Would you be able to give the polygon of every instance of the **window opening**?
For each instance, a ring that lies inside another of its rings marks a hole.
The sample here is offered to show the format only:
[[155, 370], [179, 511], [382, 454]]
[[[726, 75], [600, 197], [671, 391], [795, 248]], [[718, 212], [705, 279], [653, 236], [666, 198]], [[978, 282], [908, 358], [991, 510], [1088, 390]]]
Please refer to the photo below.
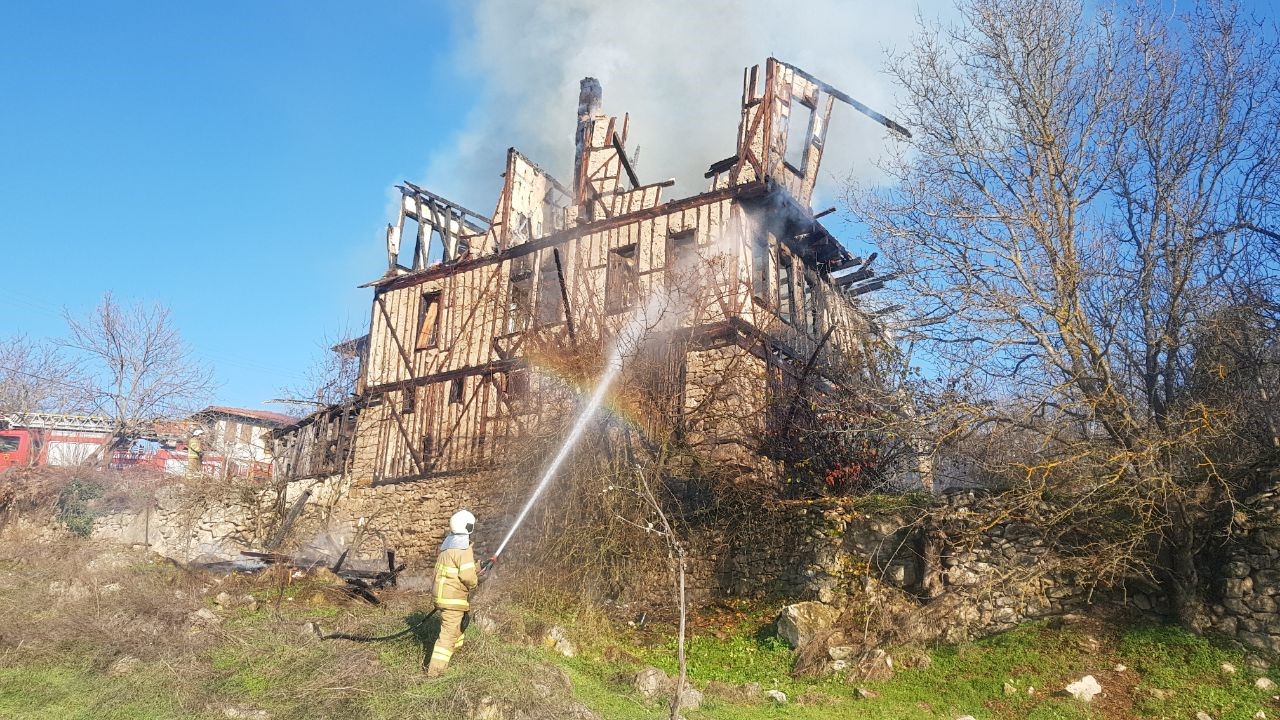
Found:
[[439, 338], [439, 320], [440, 292], [436, 291], [422, 294], [419, 313], [419, 323], [417, 339], [415, 349], [420, 350], [437, 346]]
[[419, 259], [416, 255], [417, 251], [417, 242], [420, 231], [419, 221], [414, 217], [406, 213], [403, 217], [400, 229], [400, 239], [397, 260], [397, 264], [403, 267], [411, 269], [420, 269]]
[[463, 400], [464, 390], [464, 381], [459, 378], [451, 381], [449, 399], [450, 404], [461, 404]]
[[795, 318], [793, 279], [793, 262], [791, 257], [786, 253], [780, 251], [778, 267], [778, 292], [779, 296], [778, 311], [779, 316], [784, 322], [793, 323]]
[[556, 265], [550, 247], [543, 254], [540, 261], [541, 265], [538, 279], [537, 300], [537, 321], [540, 326], [552, 325], [563, 321], [562, 296]]
[[687, 292], [695, 288], [698, 283], [699, 256], [697, 252], [696, 235], [694, 231], [687, 231], [671, 236], [668, 246], [668, 257], [666, 279], [668, 288], [683, 288]]
[[608, 264], [606, 278], [606, 312], [611, 313], [621, 312], [636, 306], [639, 297], [638, 256], [636, 244], [631, 244], [611, 251], [608, 257]]
[[800, 98], [793, 96], [790, 107], [790, 115], [788, 121], [784, 161], [791, 169], [800, 174], [804, 174], [805, 170], [804, 164], [810, 139], [810, 128], [815, 110]]

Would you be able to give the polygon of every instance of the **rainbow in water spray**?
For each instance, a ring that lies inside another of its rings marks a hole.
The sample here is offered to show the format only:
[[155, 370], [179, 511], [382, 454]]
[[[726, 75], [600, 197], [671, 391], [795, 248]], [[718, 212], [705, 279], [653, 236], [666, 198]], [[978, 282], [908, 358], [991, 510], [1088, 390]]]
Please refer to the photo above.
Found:
[[661, 312], [667, 300], [665, 293], [655, 293], [641, 310], [632, 314], [618, 335], [617, 340], [593, 392], [580, 412], [571, 429], [527, 501], [492, 557], [496, 560], [502, 553], [540, 496], [544, 491], [603, 404], [609, 388], [621, 371], [624, 358], [638, 349], [650, 324], [650, 319]]

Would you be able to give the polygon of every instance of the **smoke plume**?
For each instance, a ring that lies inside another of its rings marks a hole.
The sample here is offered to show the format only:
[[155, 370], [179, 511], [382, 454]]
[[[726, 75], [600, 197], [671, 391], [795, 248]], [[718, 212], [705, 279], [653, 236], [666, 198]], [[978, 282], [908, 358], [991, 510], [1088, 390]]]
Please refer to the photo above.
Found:
[[[565, 182], [571, 175], [578, 82], [584, 75], [598, 78], [603, 84], [605, 113], [632, 116], [628, 153], [639, 148], [638, 173], [643, 183], [675, 178], [678, 184], [666, 197], [680, 197], [704, 190], [707, 165], [734, 154], [743, 68], [761, 62], [770, 55], [802, 67], [872, 107], [893, 116], [894, 105], [891, 89], [880, 72], [888, 50], [904, 46], [915, 27], [917, 12], [932, 19], [945, 5], [939, 0], [922, 0], [919, 7], [911, 3], [753, 0], [610, 2], [603, 0], [543, 0], [533, 3], [474, 0], [457, 51], [457, 67], [477, 78], [479, 99], [462, 132], [427, 161], [427, 186], [485, 213], [490, 210], [499, 187], [505, 149], [513, 145]], [[884, 146], [886, 129], [837, 103], [822, 172], [827, 185], [849, 176], [873, 178], [872, 161]]]

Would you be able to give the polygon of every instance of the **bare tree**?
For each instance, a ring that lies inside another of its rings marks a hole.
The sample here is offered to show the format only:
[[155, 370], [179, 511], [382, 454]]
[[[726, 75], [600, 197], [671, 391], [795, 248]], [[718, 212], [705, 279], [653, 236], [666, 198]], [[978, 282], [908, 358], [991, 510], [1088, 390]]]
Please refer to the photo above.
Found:
[[367, 336], [356, 336], [352, 330], [344, 327], [335, 333], [327, 333], [321, 343], [321, 352], [306, 370], [302, 383], [298, 385], [281, 389], [280, 398], [274, 401], [295, 407], [315, 409], [339, 404], [350, 399], [356, 392], [367, 346]]
[[1274, 308], [1277, 192], [1280, 180], [1280, 71], [1276, 28], [1248, 19], [1232, 5], [1208, 1], [1179, 16], [1141, 5], [1120, 12], [1088, 11], [1078, 0], [963, 0], [958, 26], [924, 28], [911, 50], [891, 64], [915, 139], [884, 167], [893, 183], [879, 192], [851, 192], [852, 204], [904, 279], [901, 302], [909, 307], [911, 332], [939, 374], [928, 421], [941, 441], [1018, 437], [1020, 445], [991, 457], [983, 470], [1029, 494], [1056, 496], [1065, 508], [1059, 520], [1076, 526], [1098, 577], [1138, 571], [1163, 579], [1183, 620], [1188, 621], [1197, 578], [1193, 555], [1230, 522], [1229, 507], [1254, 479], [1214, 463], [1213, 451], [1241, 436], [1239, 417], [1191, 382], [1217, 319], [1231, 307]]
[[189, 415], [206, 398], [213, 388], [212, 371], [192, 357], [166, 307], [159, 305], [146, 306], [140, 303], [120, 305], [108, 292], [91, 316], [82, 320], [66, 314], [70, 334], [64, 345], [82, 356], [91, 375], [91, 401], [96, 408], [114, 420], [114, 430], [98, 451], [97, 460], [108, 458], [111, 451], [131, 442], [146, 431], [150, 423], [162, 418]]
[[19, 335], [0, 342], [0, 417], [37, 412], [73, 412], [84, 408], [87, 397], [87, 383], [76, 362], [64, 355], [56, 345]]

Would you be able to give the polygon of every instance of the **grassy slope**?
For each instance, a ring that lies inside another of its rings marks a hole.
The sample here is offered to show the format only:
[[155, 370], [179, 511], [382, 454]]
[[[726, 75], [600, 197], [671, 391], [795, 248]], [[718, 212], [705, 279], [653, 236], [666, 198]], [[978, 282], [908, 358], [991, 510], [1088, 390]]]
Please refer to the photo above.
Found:
[[[81, 555], [33, 559], [0, 561], [0, 718], [216, 718], [230, 708], [246, 712], [265, 709], [272, 718], [449, 718], [491, 698], [545, 717], [561, 717], [573, 702], [583, 702], [604, 718], [661, 718], [665, 709], [642, 702], [630, 689], [626, 678], [645, 663], [674, 671], [674, 653], [661, 628], [642, 634], [613, 630], [596, 617], [545, 606], [507, 614], [501, 634], [483, 635], [473, 628], [453, 672], [441, 681], [427, 682], [421, 673], [422, 646], [431, 633], [376, 645], [320, 641], [302, 630], [307, 619], [358, 631], [392, 630], [425, 599], [409, 594], [393, 596], [381, 609], [345, 602], [316, 583], [289, 581], [272, 587], [267, 579], [232, 579], [216, 584], [173, 568], [136, 561], [115, 570], [86, 573]], [[755, 682], [784, 691], [793, 701], [786, 706], [735, 704], [710, 696], [701, 711], [686, 713], [690, 720], [717, 718], [954, 718], [968, 713], [978, 718], [1191, 718], [1200, 709], [1221, 720], [1245, 720], [1264, 707], [1271, 717], [1280, 709], [1253, 686], [1240, 653], [1173, 629], [1158, 627], [1112, 629], [1095, 624], [1066, 628], [1030, 627], [975, 643], [932, 650], [928, 669], [901, 669], [891, 681], [862, 684], [880, 697], [859, 700], [841, 680], [802, 680], [790, 676], [792, 654], [762, 630], [766, 609], [723, 623], [701, 625], [690, 646], [690, 671], [695, 684]], [[237, 597], [249, 591], [259, 600], [259, 609], [217, 610], [223, 621], [218, 627], [192, 628], [186, 614], [212, 604], [211, 597], [222, 589]], [[579, 642], [579, 656], [565, 659], [531, 642], [551, 620], [566, 625]], [[1106, 693], [1091, 707], [1049, 693], [1085, 673], [1095, 674]], [[77, 575], [92, 578], [88, 591], [75, 599], [48, 591], [49, 582]], [[131, 672], [113, 675], [106, 670], [126, 653], [143, 661]], [[571, 680], [572, 693], [553, 679], [563, 673]], [[1241, 669], [1229, 676], [1219, 669], [1225, 661]], [[1002, 690], [1007, 681], [1018, 690], [1009, 697]], [[1131, 669], [1116, 673], [1117, 662]]]

